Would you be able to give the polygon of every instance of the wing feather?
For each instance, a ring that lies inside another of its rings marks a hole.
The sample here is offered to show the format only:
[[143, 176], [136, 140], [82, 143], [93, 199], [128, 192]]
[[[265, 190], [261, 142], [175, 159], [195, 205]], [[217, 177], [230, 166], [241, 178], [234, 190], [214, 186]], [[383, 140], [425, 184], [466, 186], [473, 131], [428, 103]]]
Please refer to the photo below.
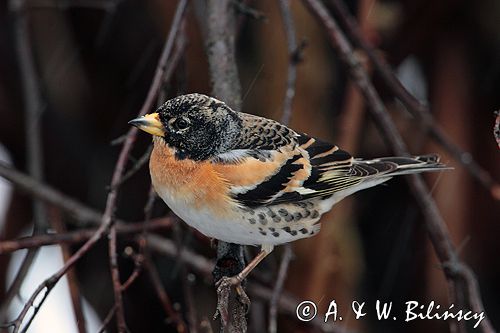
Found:
[[[351, 194], [360, 189], [374, 185], [389, 179], [394, 175], [405, 174], [442, 168], [436, 156], [430, 155], [415, 157], [397, 157], [368, 160], [355, 159], [347, 152], [340, 149], [336, 146], [301, 133], [297, 133], [283, 125], [271, 120], [250, 115], [243, 113], [244, 131], [234, 150], [217, 156], [212, 162], [216, 171], [226, 178], [230, 188], [230, 194], [234, 200], [243, 206], [250, 207], [283, 203], [297, 202], [314, 198], [325, 198], [340, 192]], [[376, 177], [379, 182], [372, 182]]]

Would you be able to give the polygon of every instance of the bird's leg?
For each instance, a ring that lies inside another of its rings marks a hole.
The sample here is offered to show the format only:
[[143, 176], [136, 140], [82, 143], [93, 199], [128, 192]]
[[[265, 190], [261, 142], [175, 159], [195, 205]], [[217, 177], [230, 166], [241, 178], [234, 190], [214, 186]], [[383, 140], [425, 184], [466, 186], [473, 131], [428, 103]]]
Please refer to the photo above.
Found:
[[228, 279], [233, 286], [237, 286], [241, 284], [241, 283], [258, 264], [268, 255], [272, 252], [273, 248], [272, 246], [265, 246], [263, 245], [258, 255], [254, 257], [254, 259], [249, 263], [246, 266], [241, 272], [234, 276], [230, 277], [224, 277], [219, 280], [216, 285], [219, 285], [224, 278]]
[[234, 286], [236, 290], [239, 297], [240, 302], [248, 307], [250, 304], [250, 300], [241, 285], [242, 282], [249, 274], [265, 257], [271, 253], [273, 249], [273, 245], [262, 245], [261, 250], [257, 256], [249, 263], [247, 265], [241, 272], [234, 276], [230, 277], [225, 276], [216, 282], [218, 298], [218, 303], [217, 310], [215, 317], [223, 313], [227, 313], [227, 304], [229, 295], [229, 291], [232, 286]]

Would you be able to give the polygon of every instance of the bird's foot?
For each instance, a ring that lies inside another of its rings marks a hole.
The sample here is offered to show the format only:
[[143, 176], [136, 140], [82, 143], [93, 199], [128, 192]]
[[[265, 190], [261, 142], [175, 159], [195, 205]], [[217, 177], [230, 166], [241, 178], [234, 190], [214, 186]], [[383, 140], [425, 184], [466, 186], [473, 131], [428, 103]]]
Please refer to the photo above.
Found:
[[225, 276], [216, 282], [217, 292], [217, 296], [218, 300], [216, 313], [214, 315], [214, 320], [220, 316], [223, 327], [226, 327], [229, 321], [229, 314], [228, 310], [229, 304], [229, 297], [231, 293], [231, 288], [235, 286], [236, 294], [236, 299], [238, 304], [235, 305], [239, 308], [243, 308], [245, 314], [249, 308], [251, 303], [249, 298], [246, 293], [241, 284], [243, 279], [238, 273], [238, 275], [230, 277]]

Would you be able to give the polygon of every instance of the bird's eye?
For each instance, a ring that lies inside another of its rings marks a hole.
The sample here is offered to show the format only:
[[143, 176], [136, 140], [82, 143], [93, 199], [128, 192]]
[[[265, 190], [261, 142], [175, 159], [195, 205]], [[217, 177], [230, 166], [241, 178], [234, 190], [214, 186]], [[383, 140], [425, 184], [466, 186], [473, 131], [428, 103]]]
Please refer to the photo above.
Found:
[[189, 122], [187, 119], [183, 118], [177, 118], [173, 123], [174, 128], [178, 130], [182, 130], [188, 128], [189, 126]]

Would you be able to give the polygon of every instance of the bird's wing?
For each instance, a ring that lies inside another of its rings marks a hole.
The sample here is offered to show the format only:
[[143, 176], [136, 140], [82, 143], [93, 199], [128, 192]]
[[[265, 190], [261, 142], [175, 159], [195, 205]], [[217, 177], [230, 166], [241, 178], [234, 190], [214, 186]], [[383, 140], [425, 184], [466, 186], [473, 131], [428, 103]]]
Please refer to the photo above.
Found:
[[396, 175], [443, 169], [436, 155], [430, 155], [415, 157], [392, 157], [369, 160], [354, 159], [349, 153], [333, 145], [302, 133], [298, 133], [275, 121], [251, 115], [242, 114], [243, 130], [239, 139], [232, 150], [217, 156], [211, 161], [215, 170], [227, 181], [230, 189], [229, 194], [241, 205], [250, 207], [300, 201], [315, 198], [325, 198], [340, 192], [347, 194], [353, 193], [360, 189], [380, 183]]
[[304, 134], [297, 133], [283, 125], [277, 122], [264, 118], [243, 114], [242, 118], [244, 123], [242, 134], [234, 149], [219, 155], [212, 160], [213, 168], [229, 183], [230, 193], [235, 200], [244, 206], [251, 207], [288, 202], [295, 202], [311, 198], [329, 196], [338, 191], [357, 184], [361, 181], [358, 176], [349, 173], [353, 163], [351, 155], [335, 146]]

